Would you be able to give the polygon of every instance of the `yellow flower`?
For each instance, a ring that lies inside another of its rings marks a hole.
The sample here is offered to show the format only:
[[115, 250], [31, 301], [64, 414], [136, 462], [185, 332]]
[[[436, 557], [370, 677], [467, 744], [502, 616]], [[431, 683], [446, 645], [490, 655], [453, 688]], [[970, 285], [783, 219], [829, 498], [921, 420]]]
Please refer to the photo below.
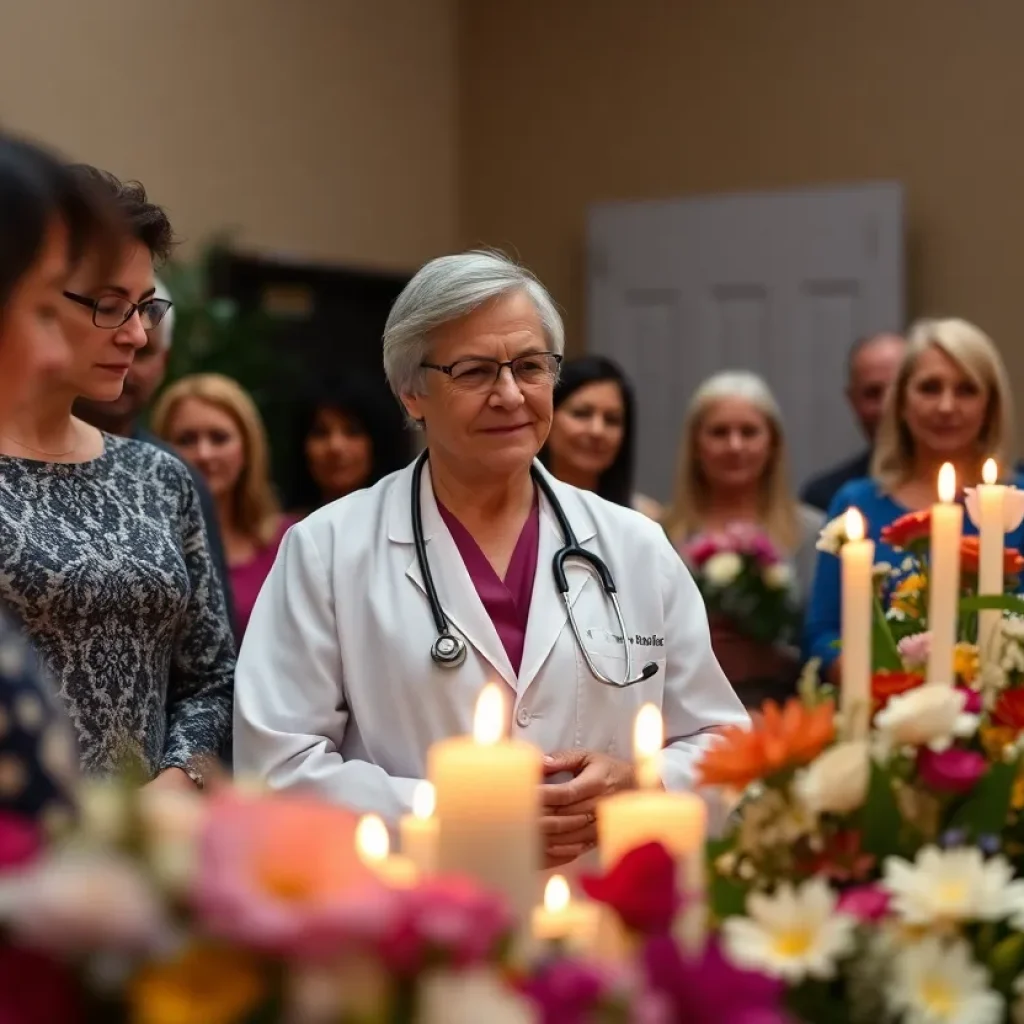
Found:
[[265, 983], [255, 959], [238, 951], [210, 946], [190, 945], [182, 954], [171, 960], [147, 964], [133, 980], [131, 991], [131, 1024], [234, 1024], [250, 1014], [264, 995]]
[[919, 618], [921, 613], [920, 599], [926, 585], [925, 577], [921, 574], [915, 573], [907, 576], [898, 584], [893, 593], [890, 604], [910, 618]]
[[979, 654], [978, 647], [973, 644], [961, 642], [956, 644], [954, 650], [954, 673], [963, 684], [970, 684], [976, 679], [979, 669]]

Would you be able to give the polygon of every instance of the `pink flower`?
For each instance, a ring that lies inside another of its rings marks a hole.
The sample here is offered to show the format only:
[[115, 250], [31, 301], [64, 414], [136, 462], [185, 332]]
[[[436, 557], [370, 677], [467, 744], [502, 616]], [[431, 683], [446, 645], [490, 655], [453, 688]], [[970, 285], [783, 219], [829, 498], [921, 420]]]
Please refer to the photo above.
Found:
[[956, 689], [965, 695], [963, 712], [967, 714], [980, 715], [983, 709], [983, 703], [981, 694], [976, 690], [963, 686], [957, 686]]
[[390, 970], [403, 976], [413, 976], [430, 964], [440, 963], [465, 968], [497, 959], [514, 924], [513, 918], [501, 900], [481, 890], [472, 882], [458, 878], [441, 878], [428, 881], [414, 888], [394, 891], [394, 903], [387, 927], [375, 945], [383, 961]]
[[273, 796], [248, 799], [231, 794], [214, 799], [200, 842], [199, 868], [192, 895], [203, 923], [213, 935], [276, 952], [296, 953], [313, 957], [332, 955], [347, 945], [375, 940], [387, 932], [395, 906], [394, 896], [358, 858], [355, 843], [356, 815], [341, 808], [314, 800]]
[[22, 816], [0, 811], [0, 872], [20, 867], [34, 860], [42, 848], [42, 836], [40, 828], [31, 820]]
[[927, 664], [930, 652], [931, 642], [931, 633], [927, 631], [907, 636], [900, 640], [897, 646], [898, 652], [905, 665], [909, 668], [924, 668]]
[[983, 754], [954, 747], [938, 753], [924, 746], [919, 751], [917, 765], [919, 776], [926, 786], [935, 790], [963, 794], [972, 789], [987, 769], [987, 762]]
[[699, 568], [709, 559], [723, 549], [719, 539], [710, 534], [702, 534], [683, 546], [681, 553], [685, 561], [695, 568]]
[[846, 890], [840, 895], [837, 906], [837, 912], [844, 913], [866, 922], [876, 922], [887, 915], [891, 898], [889, 892], [874, 884], [866, 884]]

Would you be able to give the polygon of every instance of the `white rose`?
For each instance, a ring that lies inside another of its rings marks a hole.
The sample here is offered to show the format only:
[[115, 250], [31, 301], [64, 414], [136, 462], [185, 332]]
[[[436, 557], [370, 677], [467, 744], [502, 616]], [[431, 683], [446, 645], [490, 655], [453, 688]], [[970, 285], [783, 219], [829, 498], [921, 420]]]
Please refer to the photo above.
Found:
[[726, 587], [733, 583], [742, 570], [742, 558], [734, 552], [719, 552], [708, 559], [703, 568], [703, 574], [710, 584], [719, 587]]
[[762, 576], [765, 583], [769, 588], [776, 590], [783, 590], [788, 588], [791, 584], [793, 580], [793, 572], [789, 565], [780, 562], [769, 566], [764, 569]]
[[797, 794], [808, 810], [815, 814], [826, 813], [846, 814], [862, 806], [866, 797], [869, 779], [869, 755], [866, 741], [856, 740], [836, 744], [817, 758], [796, 781]]
[[892, 746], [928, 746], [935, 750], [947, 749], [954, 736], [970, 736], [977, 727], [977, 716], [965, 714], [963, 710], [966, 696], [962, 691], [942, 683], [930, 683], [891, 698], [886, 706], [875, 717], [875, 727]]

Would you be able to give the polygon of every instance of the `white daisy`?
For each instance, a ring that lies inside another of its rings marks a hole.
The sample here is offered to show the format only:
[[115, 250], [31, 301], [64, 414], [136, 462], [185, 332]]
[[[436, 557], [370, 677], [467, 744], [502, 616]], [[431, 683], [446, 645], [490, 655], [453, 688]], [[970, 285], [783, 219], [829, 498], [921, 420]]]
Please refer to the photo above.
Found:
[[892, 908], [908, 925], [917, 926], [974, 921], [997, 921], [1024, 909], [1024, 881], [1013, 881], [1013, 869], [1001, 855], [985, 861], [977, 848], [962, 848], [943, 850], [930, 846], [919, 851], [915, 863], [893, 857], [885, 860], [882, 884], [892, 893]]
[[837, 961], [853, 949], [856, 920], [848, 915], [835, 912], [836, 896], [823, 879], [813, 879], [796, 889], [788, 883], [781, 885], [772, 896], [752, 892], [747, 899], [748, 917], [730, 917], [723, 923], [723, 938], [728, 955], [737, 965], [754, 969], [795, 983], [808, 976], [823, 979], [834, 977]]
[[845, 512], [826, 523], [821, 530], [815, 546], [818, 551], [838, 555], [840, 550], [847, 540], [845, 525]]
[[982, 966], [973, 962], [970, 949], [963, 940], [957, 939], [951, 944], [944, 944], [938, 938], [930, 937], [908, 947], [897, 955], [887, 999], [894, 1012], [901, 1013], [904, 1024], [999, 1024], [1003, 1020], [1004, 998], [989, 987], [989, 972]]

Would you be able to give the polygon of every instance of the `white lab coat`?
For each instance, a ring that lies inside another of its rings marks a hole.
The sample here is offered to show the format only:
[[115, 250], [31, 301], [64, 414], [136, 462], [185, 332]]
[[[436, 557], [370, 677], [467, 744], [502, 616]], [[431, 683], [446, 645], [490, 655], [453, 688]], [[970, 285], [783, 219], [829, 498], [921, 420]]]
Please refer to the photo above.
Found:
[[[440, 601], [452, 627], [468, 644], [466, 661], [454, 670], [436, 666], [428, 654], [437, 634], [414, 551], [410, 512], [411, 466], [325, 507], [289, 529], [255, 606], [239, 655], [235, 687], [234, 758], [237, 774], [259, 778], [277, 791], [306, 790], [361, 811], [374, 811], [392, 820], [410, 808], [416, 782], [424, 777], [428, 747], [440, 739], [471, 732], [476, 700], [486, 682], [504, 681], [512, 733], [549, 752], [580, 747], [630, 759], [634, 716], [643, 703], [652, 702], [662, 709], [668, 743], [662, 763], [662, 779], [670, 790], [691, 787], [695, 755], [710, 739], [705, 730], [727, 723], [747, 723], [747, 715], [713, 655], [704, 605], [692, 578], [660, 527], [639, 513], [547, 477], [581, 544], [604, 559], [613, 574], [633, 647], [633, 671], [654, 660], [660, 671], [640, 684], [622, 690], [603, 685], [591, 675], [575, 641], [550, 566], [563, 540], [549, 503], [541, 495], [538, 561], [521, 669], [517, 677], [436, 505], [428, 471], [423, 474], [420, 496], [428, 557]], [[625, 675], [625, 655], [612, 606], [595, 575], [571, 561], [567, 569], [574, 613], [593, 660], [613, 679]]]

